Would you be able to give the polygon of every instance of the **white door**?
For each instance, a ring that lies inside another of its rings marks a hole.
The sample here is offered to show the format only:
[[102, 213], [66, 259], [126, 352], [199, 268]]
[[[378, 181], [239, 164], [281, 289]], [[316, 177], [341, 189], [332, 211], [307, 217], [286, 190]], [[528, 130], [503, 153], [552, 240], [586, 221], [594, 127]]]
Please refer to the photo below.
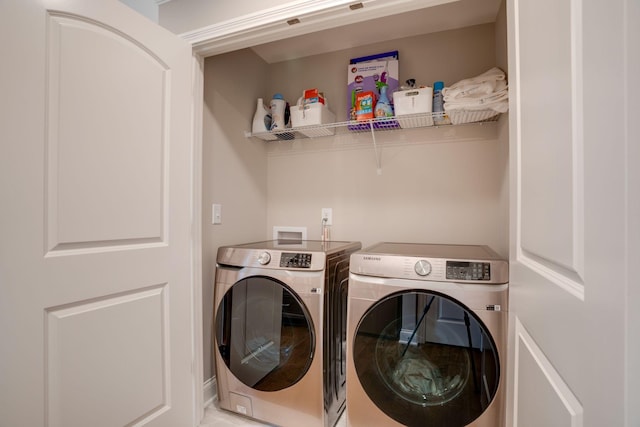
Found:
[[1, 64], [0, 165], [0, 383], [0, 426], [63, 427], [146, 425], [173, 427], [195, 425], [191, 294], [190, 167], [191, 49], [187, 44], [116, 1], [52, 0], [11, 0], [0, 3]]
[[[627, 310], [636, 304], [627, 297], [637, 292], [637, 280], [631, 276], [630, 255], [637, 252], [637, 199], [638, 183], [629, 167], [638, 162], [626, 157], [638, 151], [630, 131], [637, 118], [628, 116], [629, 105], [637, 105], [637, 58], [638, 2], [622, 0], [601, 1], [573, 0], [509, 0], [510, 143], [512, 172], [511, 176], [510, 379], [509, 426], [522, 427], [638, 426], [638, 408], [637, 361], [628, 357], [637, 352], [638, 316]], [[632, 74], [628, 55], [634, 51], [636, 72]]]

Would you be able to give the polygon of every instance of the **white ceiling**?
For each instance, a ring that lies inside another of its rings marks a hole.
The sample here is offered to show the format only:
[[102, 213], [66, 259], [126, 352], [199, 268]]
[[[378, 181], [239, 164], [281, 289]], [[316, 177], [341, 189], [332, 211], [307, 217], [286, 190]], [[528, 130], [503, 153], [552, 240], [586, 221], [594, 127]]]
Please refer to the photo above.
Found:
[[272, 63], [356, 47], [388, 40], [442, 31], [480, 24], [495, 22], [502, 0], [461, 0], [441, 5], [389, 16], [368, 21], [285, 39], [251, 47], [252, 49], [268, 63]]

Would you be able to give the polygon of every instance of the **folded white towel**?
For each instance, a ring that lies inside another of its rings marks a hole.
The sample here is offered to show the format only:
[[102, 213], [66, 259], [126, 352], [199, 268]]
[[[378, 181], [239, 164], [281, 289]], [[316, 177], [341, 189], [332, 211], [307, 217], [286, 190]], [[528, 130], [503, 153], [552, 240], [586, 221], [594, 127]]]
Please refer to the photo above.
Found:
[[[481, 99], [492, 96], [492, 95], [506, 91], [507, 87], [506, 81], [498, 81], [491, 84], [481, 84], [471, 88], [454, 96], [448, 95], [443, 98], [445, 102], [454, 102]], [[494, 89], [489, 90], [490, 85]]]
[[448, 111], [458, 109], [467, 109], [468, 107], [481, 108], [491, 108], [496, 104], [503, 102], [503, 101], [508, 102], [508, 88], [505, 88], [497, 92], [480, 96], [463, 98], [459, 98], [447, 101], [444, 104], [445, 111]]
[[506, 74], [500, 69], [495, 67], [475, 77], [464, 79], [449, 86], [444, 88], [442, 92], [445, 101], [455, 98], [474, 96], [485, 94], [489, 94], [500, 90], [506, 86]]

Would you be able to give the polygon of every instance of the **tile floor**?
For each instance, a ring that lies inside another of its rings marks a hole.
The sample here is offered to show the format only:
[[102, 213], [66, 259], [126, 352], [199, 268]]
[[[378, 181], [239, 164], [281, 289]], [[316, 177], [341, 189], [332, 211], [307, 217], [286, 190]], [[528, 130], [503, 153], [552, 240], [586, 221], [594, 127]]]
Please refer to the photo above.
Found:
[[[215, 400], [205, 408], [205, 415], [199, 427], [259, 427], [270, 426], [270, 424], [266, 424], [223, 410], [219, 408], [217, 400]], [[335, 427], [346, 427], [346, 419], [344, 413], [337, 423]]]

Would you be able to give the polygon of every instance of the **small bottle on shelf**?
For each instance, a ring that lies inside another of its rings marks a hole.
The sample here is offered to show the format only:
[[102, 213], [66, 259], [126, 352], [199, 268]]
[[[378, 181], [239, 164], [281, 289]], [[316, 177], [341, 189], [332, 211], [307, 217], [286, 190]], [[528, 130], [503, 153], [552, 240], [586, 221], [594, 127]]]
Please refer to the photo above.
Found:
[[436, 125], [442, 125], [451, 124], [450, 120], [448, 116], [444, 111], [444, 101], [442, 91], [444, 88], [444, 82], [440, 81], [435, 81], [433, 87], [433, 109], [432, 107], [434, 124]]
[[390, 101], [387, 94], [388, 85], [383, 82], [378, 82], [377, 86], [380, 92], [380, 96], [377, 102], [375, 107], [374, 114], [376, 118], [393, 117], [393, 109]]

